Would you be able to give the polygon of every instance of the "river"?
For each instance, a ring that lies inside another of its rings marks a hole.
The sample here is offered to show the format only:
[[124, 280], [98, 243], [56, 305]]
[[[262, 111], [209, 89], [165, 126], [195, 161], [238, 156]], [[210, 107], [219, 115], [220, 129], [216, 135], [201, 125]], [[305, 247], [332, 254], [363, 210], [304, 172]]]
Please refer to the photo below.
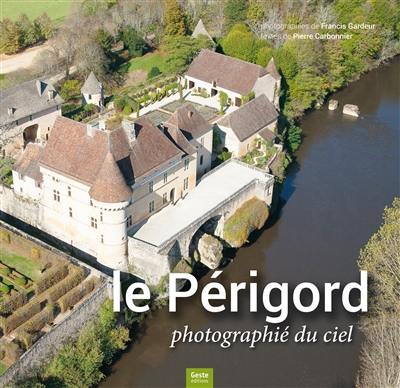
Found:
[[[360, 249], [379, 226], [383, 209], [399, 194], [399, 156], [400, 56], [390, 63], [370, 72], [332, 97], [339, 100], [339, 109], [331, 113], [326, 106], [307, 115], [303, 120], [304, 141], [297, 155], [297, 161], [289, 170], [281, 195], [282, 207], [276, 221], [259, 233], [251, 244], [240, 249], [231, 263], [224, 270], [221, 281], [225, 286], [232, 282], [249, 281], [249, 269], [257, 269], [260, 286], [272, 281], [287, 282], [292, 285], [307, 281], [319, 284], [335, 281], [343, 283], [360, 280], [356, 262]], [[168, 349], [172, 331], [188, 324], [192, 329], [235, 330], [259, 329], [264, 326], [265, 312], [249, 314], [245, 296], [241, 301], [243, 310], [239, 313], [213, 314], [205, 312], [198, 298], [192, 298], [178, 304], [178, 314], [168, 313], [166, 308], [157, 311], [146, 323], [144, 331], [138, 342], [131, 346], [113, 366], [112, 372], [100, 387], [185, 387], [185, 367], [213, 367], [215, 387], [351, 387], [357, 371], [361, 336], [356, 326], [352, 342], [344, 344], [326, 344], [321, 341], [311, 344], [299, 344], [292, 341], [284, 344], [260, 344], [254, 349], [248, 349], [248, 345], [236, 344], [226, 351], [214, 344], [183, 344], [174, 349]], [[304, 325], [321, 333], [334, 328], [344, 329], [357, 324], [357, 316], [344, 312], [336, 299], [333, 313], [316, 312], [308, 315], [292, 311], [283, 326], [290, 325], [291, 333]], [[357, 119], [342, 116], [341, 109], [346, 102], [360, 106], [361, 116]], [[200, 280], [200, 288], [210, 281], [210, 272]]]

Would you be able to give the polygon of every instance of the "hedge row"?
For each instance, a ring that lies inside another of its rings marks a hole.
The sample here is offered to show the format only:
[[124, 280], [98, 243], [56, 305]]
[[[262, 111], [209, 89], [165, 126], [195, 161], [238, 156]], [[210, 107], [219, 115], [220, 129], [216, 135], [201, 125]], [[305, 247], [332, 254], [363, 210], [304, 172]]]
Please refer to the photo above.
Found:
[[46, 298], [50, 303], [54, 303], [58, 301], [58, 299], [80, 283], [85, 277], [85, 272], [83, 268], [74, 266], [70, 269], [69, 274], [66, 278], [56, 284], [48, 290], [46, 294]]
[[66, 294], [59, 299], [57, 303], [63, 313], [76, 304], [83, 298], [92, 291], [95, 287], [97, 282], [97, 278], [91, 278], [80, 284], [66, 293]]
[[45, 308], [37, 314], [27, 321], [21, 326], [21, 330], [22, 330], [30, 334], [31, 334], [35, 333], [39, 331], [47, 324], [53, 321], [55, 317], [54, 310], [53, 306], [48, 306]]
[[52, 267], [44, 272], [42, 276], [36, 283], [36, 289], [35, 287], [36, 294], [40, 294], [65, 278], [68, 274], [68, 269], [67, 264], [61, 264]]
[[27, 293], [25, 291], [21, 291], [3, 299], [0, 303], [0, 315], [7, 315], [11, 314], [19, 308], [26, 304], [28, 301]]
[[18, 309], [12, 314], [6, 318], [4, 317], [0, 317], [0, 326], [5, 334], [9, 333], [13, 330], [18, 327], [29, 319], [34, 315], [40, 312], [41, 308], [41, 302], [35, 299], [29, 303]]

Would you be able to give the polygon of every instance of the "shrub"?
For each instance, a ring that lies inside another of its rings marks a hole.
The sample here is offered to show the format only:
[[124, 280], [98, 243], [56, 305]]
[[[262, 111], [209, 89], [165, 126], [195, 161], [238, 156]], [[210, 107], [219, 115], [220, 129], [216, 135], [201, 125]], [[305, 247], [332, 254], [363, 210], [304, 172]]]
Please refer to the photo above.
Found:
[[39, 260], [41, 256], [41, 252], [39, 248], [35, 247], [32, 247], [31, 250], [31, 255], [30, 255], [33, 260]]
[[85, 296], [91, 292], [95, 287], [96, 283], [96, 279], [91, 278], [79, 285], [69, 291], [59, 299], [57, 303], [63, 313], [65, 312], [76, 304]]
[[24, 324], [22, 328], [25, 331], [30, 334], [35, 333], [39, 331], [47, 324], [53, 321], [55, 316], [54, 314], [54, 310], [52, 306], [47, 306], [47, 307], [37, 314], [35, 315]]
[[26, 285], [28, 281], [26, 277], [22, 276], [23, 277], [16, 277], [14, 278], [14, 282], [18, 285], [23, 287], [24, 286]]
[[34, 300], [33, 301], [16, 310], [13, 314], [6, 318], [1, 320], [1, 323], [0, 323], [4, 333], [7, 334], [25, 322], [29, 319], [34, 315], [40, 312], [41, 308], [41, 304], [40, 301]]
[[243, 245], [252, 231], [259, 229], [263, 226], [268, 218], [269, 213], [268, 208], [265, 202], [256, 198], [252, 198], [244, 203], [231, 217], [226, 220], [224, 227], [223, 235], [226, 242], [227, 242], [233, 247], [239, 247]]
[[6, 342], [1, 345], [2, 352], [3, 350], [5, 354], [4, 359], [6, 359], [8, 365], [12, 365], [14, 363], [19, 359], [23, 352], [19, 345], [15, 342], [14, 341], [10, 342]]
[[5, 266], [1, 268], [0, 269], [0, 274], [5, 276], [9, 276], [11, 273], [11, 269], [9, 267]]
[[26, 350], [30, 348], [32, 346], [33, 342], [33, 336], [29, 333], [22, 329], [18, 329], [15, 334], [15, 338], [19, 341], [18, 342], [22, 343], [25, 349]]
[[125, 105], [122, 111], [122, 114], [126, 116], [129, 116], [132, 112], [132, 107], [129, 105]]
[[55, 303], [58, 299], [80, 283], [85, 277], [85, 273], [82, 267], [75, 267], [70, 270], [70, 274], [64, 279], [50, 288], [47, 292], [46, 296], [47, 300], [51, 303]]
[[147, 79], [151, 79], [161, 74], [161, 72], [159, 68], [157, 67], [152, 67], [148, 73], [147, 78]]
[[11, 238], [10, 234], [6, 231], [4, 230], [0, 230], [0, 240], [4, 242], [9, 243], [11, 242]]
[[68, 275], [68, 269], [66, 264], [61, 264], [52, 267], [43, 273], [42, 277], [37, 281], [36, 286], [36, 293], [39, 294], [46, 290], [63, 279]]
[[10, 287], [7, 285], [3, 283], [0, 283], [0, 293], [8, 294], [10, 291]]
[[220, 112], [222, 115], [224, 111], [224, 108], [227, 104], [228, 100], [228, 96], [225, 92], [221, 91], [219, 93]]
[[22, 292], [14, 293], [13, 295], [3, 299], [0, 303], [0, 313], [1, 315], [5, 315], [9, 314], [13, 312], [27, 303], [28, 299], [27, 297], [27, 293], [24, 291], [20, 291]]

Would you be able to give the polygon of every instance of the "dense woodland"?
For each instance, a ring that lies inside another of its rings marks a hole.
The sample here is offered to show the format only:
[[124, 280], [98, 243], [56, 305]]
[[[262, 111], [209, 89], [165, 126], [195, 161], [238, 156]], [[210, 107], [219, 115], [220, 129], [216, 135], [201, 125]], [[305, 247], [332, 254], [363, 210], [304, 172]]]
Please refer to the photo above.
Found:
[[400, 198], [396, 198], [393, 202], [392, 206], [385, 209], [383, 217], [383, 222], [379, 230], [374, 234], [360, 253], [359, 264], [360, 269], [367, 270], [371, 281], [370, 292], [370, 302], [368, 315], [362, 319], [362, 330], [365, 336], [362, 346], [360, 361], [360, 370], [358, 376], [357, 386], [361, 388], [368, 387], [396, 387], [400, 385], [400, 261]]

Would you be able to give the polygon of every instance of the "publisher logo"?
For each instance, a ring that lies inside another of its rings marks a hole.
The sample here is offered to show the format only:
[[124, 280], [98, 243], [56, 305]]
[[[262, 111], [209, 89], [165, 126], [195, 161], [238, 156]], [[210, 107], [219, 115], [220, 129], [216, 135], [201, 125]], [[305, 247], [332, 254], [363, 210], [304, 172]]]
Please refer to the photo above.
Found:
[[213, 368], [186, 368], [186, 388], [214, 388], [213, 379]]

